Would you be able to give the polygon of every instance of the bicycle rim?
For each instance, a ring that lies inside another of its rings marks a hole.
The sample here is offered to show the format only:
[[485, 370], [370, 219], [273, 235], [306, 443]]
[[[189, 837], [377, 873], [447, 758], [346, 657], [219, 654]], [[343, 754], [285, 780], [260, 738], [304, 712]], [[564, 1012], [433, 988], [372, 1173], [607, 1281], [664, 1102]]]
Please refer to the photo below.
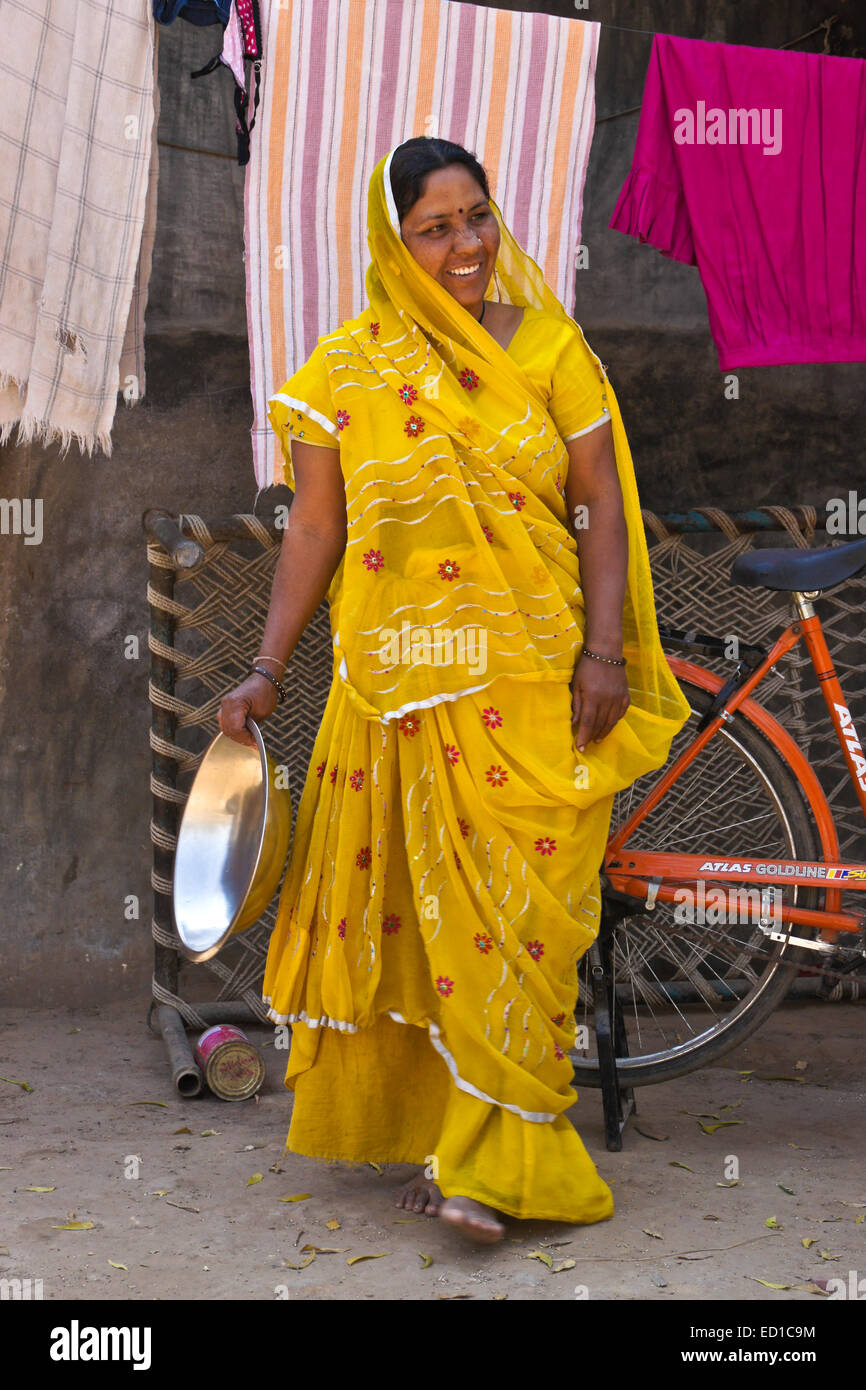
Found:
[[[611, 957], [616, 983], [616, 1001], [625, 1029], [629, 1056], [617, 1061], [624, 1085], [646, 1085], [673, 1079], [719, 1059], [755, 1031], [787, 994], [803, 954], [786, 942], [770, 943], [744, 909], [742, 892], [756, 886], [732, 883], [713, 886], [707, 874], [706, 894], [715, 886], [725, 889], [722, 907], [695, 905], [692, 922], [675, 920], [688, 913], [688, 907], [658, 902], [654, 910], [625, 917], [612, 931]], [[707, 859], [818, 858], [817, 838], [801, 788], [776, 748], [738, 712], [720, 730], [627, 843], [630, 849], [706, 854]], [[579, 961], [578, 1046], [572, 1053], [576, 1085], [600, 1085], [593, 1024], [589, 951]], [[669, 762], [692, 740], [695, 724], [713, 697], [687, 682], [679, 682], [693, 714], [673, 742]], [[612, 827], [623, 822], [663, 773], [661, 768], [620, 793], [613, 808]], [[783, 901], [811, 907], [818, 903], [819, 890], [785, 885]], [[791, 927], [795, 935], [811, 936], [809, 928]]]

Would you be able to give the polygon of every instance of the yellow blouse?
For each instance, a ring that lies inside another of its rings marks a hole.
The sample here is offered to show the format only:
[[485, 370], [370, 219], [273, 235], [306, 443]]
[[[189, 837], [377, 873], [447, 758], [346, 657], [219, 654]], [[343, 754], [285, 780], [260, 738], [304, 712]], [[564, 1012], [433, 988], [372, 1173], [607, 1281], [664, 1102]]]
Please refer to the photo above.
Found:
[[[528, 305], [506, 351], [543, 394], [546, 407], [564, 443], [593, 430], [611, 419], [606, 400], [606, 384], [581, 336], [571, 324], [543, 310]], [[287, 381], [272, 401], [268, 418], [281, 444], [284, 482], [294, 489], [289, 439], [296, 439], [308, 444], [338, 449], [340, 437], [330, 398], [321, 391], [315, 369], [328, 347], [330, 335], [322, 338], [306, 365]], [[592, 374], [587, 373], [587, 363], [592, 363]]]

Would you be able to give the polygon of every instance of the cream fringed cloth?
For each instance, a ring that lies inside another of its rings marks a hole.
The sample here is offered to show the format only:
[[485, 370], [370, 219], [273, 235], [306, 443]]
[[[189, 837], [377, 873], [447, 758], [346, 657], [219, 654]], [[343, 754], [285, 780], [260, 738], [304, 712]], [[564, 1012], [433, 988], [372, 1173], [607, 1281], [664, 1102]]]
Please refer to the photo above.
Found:
[[110, 6], [87, 0], [30, 0], [4, 8], [3, 44], [11, 63], [4, 68], [4, 93], [0, 117], [0, 443], [59, 442], [63, 453], [77, 440], [81, 452], [112, 451], [111, 431], [120, 391], [130, 405], [144, 394], [144, 315], [152, 254], [156, 211], [158, 90], [156, 80], [156, 29], [150, 0], [113, 0]]

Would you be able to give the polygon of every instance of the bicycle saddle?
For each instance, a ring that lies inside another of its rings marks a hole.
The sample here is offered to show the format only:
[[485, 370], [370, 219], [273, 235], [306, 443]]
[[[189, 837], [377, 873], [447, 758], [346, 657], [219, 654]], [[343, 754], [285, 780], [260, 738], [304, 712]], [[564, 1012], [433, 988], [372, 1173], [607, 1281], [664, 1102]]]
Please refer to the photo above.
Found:
[[791, 548], [762, 549], [744, 553], [735, 560], [731, 568], [730, 577], [733, 584], [751, 587], [766, 587], [770, 589], [806, 592], [825, 589], [851, 577], [866, 566], [866, 538], [835, 547], [828, 546], [809, 549]]

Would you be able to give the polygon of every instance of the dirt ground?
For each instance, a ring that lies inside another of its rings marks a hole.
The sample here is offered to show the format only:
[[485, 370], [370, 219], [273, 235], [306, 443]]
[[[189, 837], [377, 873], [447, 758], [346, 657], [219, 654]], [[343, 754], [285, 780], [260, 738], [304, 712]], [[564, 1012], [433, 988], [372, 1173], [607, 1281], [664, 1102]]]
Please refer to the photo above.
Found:
[[[430, 1217], [413, 1217], [393, 1207], [393, 1192], [413, 1169], [330, 1164], [284, 1153], [291, 1095], [282, 1086], [286, 1058], [266, 1028], [248, 1030], [267, 1058], [267, 1080], [255, 1100], [226, 1104], [209, 1093], [188, 1101], [174, 1093], [161, 1039], [145, 1027], [146, 1003], [44, 1013], [10, 1009], [0, 1024], [0, 1089], [0, 1277], [42, 1279], [44, 1299], [431, 1300], [435, 1299], [823, 1301], [826, 1295], [808, 1288], [775, 1290], [759, 1283], [809, 1286], [813, 1279], [866, 1277], [865, 1075], [866, 1005], [790, 1002], [721, 1065], [637, 1093], [638, 1114], [629, 1121], [621, 1153], [605, 1151], [600, 1093], [583, 1089], [570, 1116], [615, 1196], [614, 1218], [588, 1227], [509, 1221], [506, 1239], [497, 1247], [475, 1248]], [[709, 1114], [738, 1123], [705, 1133], [700, 1120]], [[738, 1185], [724, 1186], [728, 1155], [738, 1162]], [[69, 1220], [94, 1223], [84, 1230], [57, 1230]], [[354, 1256], [382, 1256], [348, 1264]]]

